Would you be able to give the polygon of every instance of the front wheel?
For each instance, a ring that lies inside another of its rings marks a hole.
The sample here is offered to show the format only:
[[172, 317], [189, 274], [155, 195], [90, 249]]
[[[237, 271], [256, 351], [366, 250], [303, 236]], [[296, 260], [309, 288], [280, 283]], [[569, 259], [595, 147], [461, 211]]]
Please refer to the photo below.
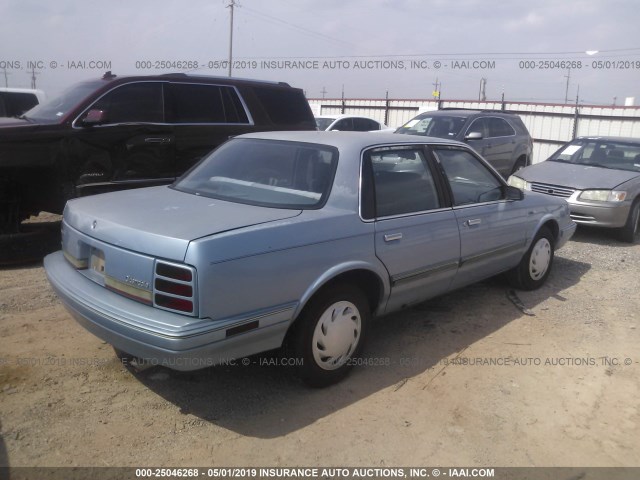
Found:
[[526, 157], [519, 157], [515, 163], [512, 169], [511, 174], [513, 174], [526, 167], [527, 161], [526, 162]]
[[366, 298], [360, 289], [349, 285], [335, 285], [319, 293], [317, 297], [311, 300], [294, 326], [291, 333], [292, 353], [303, 362], [299, 367], [299, 374], [303, 381], [312, 387], [324, 387], [337, 382], [346, 376], [352, 366], [353, 360], [361, 351], [370, 316], [370, 309]]
[[640, 199], [636, 199], [633, 203], [628, 216], [627, 220], [625, 224], [619, 231], [619, 236], [620, 240], [630, 243], [634, 243], [640, 230]]
[[507, 277], [511, 284], [515, 287], [522, 290], [534, 290], [539, 288], [544, 284], [550, 273], [554, 256], [554, 238], [548, 227], [542, 227], [538, 232], [533, 241], [530, 247], [522, 258], [518, 266], [507, 272]]

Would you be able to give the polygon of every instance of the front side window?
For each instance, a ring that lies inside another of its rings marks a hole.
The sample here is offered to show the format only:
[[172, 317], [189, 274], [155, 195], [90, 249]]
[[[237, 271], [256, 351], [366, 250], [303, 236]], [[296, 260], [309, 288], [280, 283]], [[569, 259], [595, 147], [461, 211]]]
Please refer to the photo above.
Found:
[[338, 131], [352, 131], [354, 130], [353, 125], [353, 119], [351, 118], [346, 118], [339, 120], [331, 129], [331, 130]]
[[482, 138], [486, 138], [490, 135], [489, 130], [488, 119], [484, 118], [476, 118], [472, 123], [467, 130], [467, 136], [471, 133], [481, 133]]
[[321, 117], [316, 117], [315, 121], [317, 126], [319, 130], [324, 131], [335, 121], [335, 118]]
[[466, 150], [440, 147], [433, 150], [448, 180], [453, 195], [454, 205], [457, 206], [496, 201], [504, 198], [503, 185], [480, 160]]
[[387, 148], [375, 149], [369, 152], [365, 156], [363, 167], [363, 218], [367, 219], [416, 213], [440, 208], [440, 203], [434, 180], [421, 148]]
[[354, 126], [354, 131], [367, 131], [380, 130], [380, 125], [376, 122], [370, 119], [366, 118], [353, 118]]
[[105, 111], [105, 119], [103, 123], [111, 124], [124, 123], [164, 123], [163, 94], [163, 87], [161, 82], [135, 82], [137, 83], [126, 84], [115, 88], [106, 94], [93, 104], [90, 108]]
[[280, 208], [318, 208], [324, 203], [330, 191], [337, 162], [338, 154], [335, 148], [323, 145], [269, 140], [245, 139], [234, 139], [224, 144], [212, 153], [193, 170], [175, 184], [174, 188], [186, 192], [232, 202]]

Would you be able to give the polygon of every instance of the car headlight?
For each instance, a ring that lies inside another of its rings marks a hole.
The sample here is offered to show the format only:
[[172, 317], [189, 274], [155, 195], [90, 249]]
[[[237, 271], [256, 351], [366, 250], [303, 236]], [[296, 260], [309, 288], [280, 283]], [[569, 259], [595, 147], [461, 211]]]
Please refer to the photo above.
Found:
[[578, 199], [588, 201], [615, 202], [621, 202], [625, 200], [627, 192], [625, 191], [601, 190], [585, 190], [579, 195]]
[[522, 190], [530, 190], [530, 183], [526, 181], [521, 178], [514, 175], [511, 175], [508, 179], [508, 184], [511, 186], [518, 188]]

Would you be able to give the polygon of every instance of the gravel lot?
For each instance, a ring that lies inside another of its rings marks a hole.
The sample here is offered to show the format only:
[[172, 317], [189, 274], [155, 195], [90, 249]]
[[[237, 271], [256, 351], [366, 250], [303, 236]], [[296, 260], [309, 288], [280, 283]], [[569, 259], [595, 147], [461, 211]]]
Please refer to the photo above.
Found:
[[376, 322], [370, 335], [365, 366], [357, 368], [346, 381], [324, 390], [311, 390], [293, 380], [287, 367], [273, 365], [278, 357], [255, 357], [249, 366], [217, 367], [185, 374], [157, 368], [133, 375], [116, 360], [110, 347], [84, 330], [67, 314], [48, 284], [41, 264], [0, 269], [0, 466], [415, 466], [419, 465], [488, 466], [640, 466], [640, 294], [640, 245], [620, 244], [606, 231], [581, 230], [558, 255], [548, 284], [539, 291], [511, 293], [500, 279], [481, 283]]

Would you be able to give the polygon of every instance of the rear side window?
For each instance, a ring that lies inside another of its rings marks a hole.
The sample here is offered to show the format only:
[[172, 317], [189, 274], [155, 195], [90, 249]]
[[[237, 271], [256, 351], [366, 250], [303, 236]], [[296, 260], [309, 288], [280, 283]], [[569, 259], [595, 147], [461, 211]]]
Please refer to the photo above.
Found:
[[92, 105], [92, 109], [104, 110], [106, 117], [105, 123], [131, 123], [135, 122], [152, 123], [160, 123], [164, 122], [162, 82], [138, 82], [120, 86], [112, 90], [105, 95]]
[[262, 87], [258, 87], [254, 89], [256, 95], [262, 104], [268, 116], [275, 125], [292, 125], [304, 123], [308, 123], [312, 126], [315, 125], [311, 111], [306, 99], [301, 90]]
[[514, 129], [503, 119], [495, 117], [488, 118], [489, 128], [489, 137], [498, 137], [511, 136], [515, 135]]
[[170, 86], [169, 102], [168, 109], [170, 122], [175, 123], [189, 124], [196, 123], [249, 123], [246, 113], [235, 89], [231, 87], [226, 86], [199, 84], [176, 84]]
[[421, 148], [410, 148], [394, 149], [384, 148], [374, 150], [366, 154], [364, 164], [364, 183], [362, 195], [362, 216], [366, 219], [416, 213], [436, 209], [440, 207], [439, 199], [434, 180]]

